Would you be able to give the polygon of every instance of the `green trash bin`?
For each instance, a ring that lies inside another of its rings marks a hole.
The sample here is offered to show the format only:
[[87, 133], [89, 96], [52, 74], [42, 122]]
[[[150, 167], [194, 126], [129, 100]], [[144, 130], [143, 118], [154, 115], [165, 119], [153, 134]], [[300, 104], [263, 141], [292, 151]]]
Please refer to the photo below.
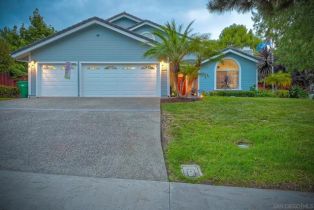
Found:
[[28, 81], [18, 81], [17, 84], [20, 94], [20, 97], [23, 98], [27, 98], [28, 96]]

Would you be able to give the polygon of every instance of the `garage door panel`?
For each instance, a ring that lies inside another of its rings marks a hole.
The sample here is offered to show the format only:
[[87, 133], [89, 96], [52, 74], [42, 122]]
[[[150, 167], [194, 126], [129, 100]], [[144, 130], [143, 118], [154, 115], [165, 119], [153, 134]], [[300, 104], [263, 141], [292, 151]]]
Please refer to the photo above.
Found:
[[104, 91], [94, 92], [96, 91], [88, 92], [87, 90], [86, 95], [87, 93], [89, 97], [104, 97], [104, 94], [107, 97], [115, 97], [119, 96], [124, 97], [130, 97], [135, 96], [133, 97], [140, 96], [152, 96], [153, 93], [154, 95], [154, 91], [142, 91], [141, 94], [137, 93], [133, 91], [128, 91], [130, 92], [124, 91]]
[[[104, 69], [111, 65], [109, 64], [93, 64], [91, 65], [87, 64], [83, 64], [82, 69], [81, 90], [82, 96], [96, 96], [100, 97], [111, 96], [157, 96], [157, 67], [155, 64], [155, 68], [148, 69], [148, 68], [143, 69], [144, 65], [136, 65], [132, 64], [122, 65], [117, 65], [113, 66], [118, 69]], [[124, 69], [129, 68], [131, 69]]]
[[40, 65], [39, 72], [40, 77], [39, 84], [39, 95], [42, 96], [78, 96], [78, 74], [77, 65], [73, 64], [71, 66], [70, 78], [65, 78], [65, 65], [67, 64], [63, 63], [65, 64], [44, 64]]

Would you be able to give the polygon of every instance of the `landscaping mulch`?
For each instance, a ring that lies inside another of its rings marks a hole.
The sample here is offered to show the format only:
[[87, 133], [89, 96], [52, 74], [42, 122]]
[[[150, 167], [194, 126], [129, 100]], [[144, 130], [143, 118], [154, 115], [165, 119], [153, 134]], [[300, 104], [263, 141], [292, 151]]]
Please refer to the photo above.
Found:
[[183, 97], [171, 97], [167, 98], [161, 98], [161, 102], [162, 104], [167, 103], [173, 103], [186, 102], [190, 102], [199, 101], [202, 99], [199, 97], [191, 97], [187, 98]]

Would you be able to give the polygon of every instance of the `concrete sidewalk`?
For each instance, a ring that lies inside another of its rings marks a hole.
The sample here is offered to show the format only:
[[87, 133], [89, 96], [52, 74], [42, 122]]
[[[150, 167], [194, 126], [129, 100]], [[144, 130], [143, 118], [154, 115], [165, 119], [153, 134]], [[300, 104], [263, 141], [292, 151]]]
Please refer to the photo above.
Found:
[[[108, 209], [112, 210], [119, 209], [134, 209], [138, 210], [145, 209], [175, 210], [222, 209], [227, 210], [248, 209], [314, 209], [314, 194], [298, 192], [255, 189], [247, 188], [227, 187], [204, 185], [199, 185], [153, 181], [145, 181], [122, 179], [83, 177], [74, 176], [31, 173], [10, 171], [0, 171], [0, 209], [55, 209], [71, 209], [75, 210], [84, 209]], [[290, 206], [294, 204], [294, 208]]]

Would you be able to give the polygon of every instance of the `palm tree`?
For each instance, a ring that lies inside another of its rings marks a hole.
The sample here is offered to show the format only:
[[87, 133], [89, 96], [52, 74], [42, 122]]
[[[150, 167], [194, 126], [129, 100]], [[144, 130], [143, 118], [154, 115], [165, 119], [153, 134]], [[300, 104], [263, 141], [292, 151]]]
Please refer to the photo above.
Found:
[[150, 57], [154, 57], [160, 60], [164, 60], [169, 62], [170, 66], [170, 70], [172, 74], [172, 83], [173, 81], [172, 87], [176, 92], [177, 94], [181, 92], [178, 91], [178, 74], [180, 70], [180, 63], [183, 59], [190, 51], [190, 38], [189, 38], [191, 31], [191, 26], [194, 22], [189, 23], [187, 27], [184, 30], [182, 25], [177, 26], [176, 22], [173, 19], [173, 21], [166, 23], [166, 25], [161, 27], [163, 31], [155, 31], [154, 34], [157, 37], [162, 41], [154, 44], [155, 45], [145, 52], [144, 56]]
[[[202, 61], [208, 58], [218, 54], [220, 49], [218, 42], [214, 40], [210, 40], [209, 38], [209, 34], [203, 34], [201, 35], [196, 35], [191, 38], [190, 43], [190, 53], [192, 53], [195, 57], [194, 63], [183, 63], [182, 62], [180, 71], [184, 76], [184, 82], [187, 82], [187, 95], [191, 94], [192, 87], [196, 79], [200, 76], [202, 76], [207, 77], [208, 75], [200, 72], [200, 69]], [[216, 59], [220, 59], [220, 57]], [[181, 87], [183, 86], [182, 84]]]
[[273, 72], [273, 61], [272, 54], [270, 50], [270, 49], [265, 48], [259, 53], [258, 58], [259, 58], [258, 67], [259, 79], [260, 81], [264, 81], [264, 89], [265, 87], [265, 78]]
[[279, 88], [284, 88], [291, 85], [292, 82], [291, 75], [290, 73], [286, 73], [279, 71], [281, 72], [275, 73], [274, 73], [266, 77], [265, 80], [266, 84], [269, 84], [274, 85], [276, 91]]

